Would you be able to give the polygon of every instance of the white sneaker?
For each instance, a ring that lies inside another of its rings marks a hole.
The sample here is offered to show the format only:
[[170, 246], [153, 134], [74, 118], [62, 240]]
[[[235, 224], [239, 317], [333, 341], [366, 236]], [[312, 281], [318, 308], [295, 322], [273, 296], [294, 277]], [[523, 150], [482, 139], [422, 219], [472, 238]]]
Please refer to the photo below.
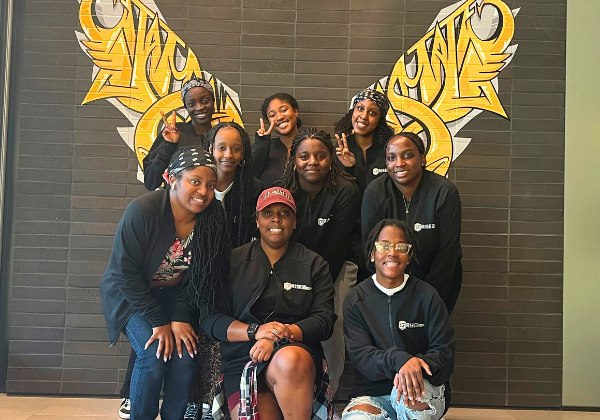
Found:
[[119, 417], [122, 419], [126, 419], [126, 420], [130, 419], [130, 414], [131, 406], [130, 399], [126, 398], [123, 398], [120, 406], [119, 413]]

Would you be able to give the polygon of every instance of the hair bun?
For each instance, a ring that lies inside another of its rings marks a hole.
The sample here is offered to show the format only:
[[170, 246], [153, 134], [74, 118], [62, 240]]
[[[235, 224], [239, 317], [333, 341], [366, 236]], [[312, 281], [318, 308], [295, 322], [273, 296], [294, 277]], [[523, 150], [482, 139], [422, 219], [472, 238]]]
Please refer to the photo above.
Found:
[[296, 118], [297, 122], [296, 125], [297, 129], [300, 129], [302, 125], [302, 120], [298, 117]]

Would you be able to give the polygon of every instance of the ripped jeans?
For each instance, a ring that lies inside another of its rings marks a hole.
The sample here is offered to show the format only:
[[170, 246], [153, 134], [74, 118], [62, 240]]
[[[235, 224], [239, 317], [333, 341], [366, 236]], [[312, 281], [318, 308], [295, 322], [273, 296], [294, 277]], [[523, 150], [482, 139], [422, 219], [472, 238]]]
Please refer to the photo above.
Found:
[[[368, 396], [361, 396], [352, 399], [344, 410], [342, 416], [342, 420], [439, 420], [443, 415], [445, 408], [444, 385], [437, 387], [432, 385], [425, 379], [425, 386], [426, 390], [425, 394], [422, 398], [422, 402], [427, 403], [430, 408], [423, 411], [413, 410], [407, 407], [403, 402], [404, 396], [401, 396], [400, 402], [397, 402], [397, 389], [393, 388], [390, 395], [374, 397]], [[357, 410], [349, 411], [354, 407], [358, 405], [371, 405], [382, 411], [380, 414], [373, 414], [363, 411]]]

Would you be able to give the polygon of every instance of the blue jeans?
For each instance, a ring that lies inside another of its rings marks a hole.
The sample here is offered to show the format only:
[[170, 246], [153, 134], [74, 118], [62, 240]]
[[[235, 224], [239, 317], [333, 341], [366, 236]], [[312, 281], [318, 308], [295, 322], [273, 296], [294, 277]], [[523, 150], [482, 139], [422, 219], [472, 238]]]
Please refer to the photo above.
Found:
[[[390, 395], [374, 397], [368, 396], [364, 396], [353, 398], [344, 410], [342, 416], [342, 420], [439, 420], [443, 415], [445, 407], [444, 389], [444, 385], [437, 387], [432, 385], [425, 379], [426, 394], [422, 397], [422, 401], [428, 404], [430, 408], [423, 411], [413, 410], [407, 407], [403, 402], [404, 396], [401, 396], [401, 401], [397, 402], [397, 391], [394, 387]], [[349, 411], [354, 407], [358, 405], [370, 405], [380, 410], [381, 414], [373, 414], [363, 411], [357, 410]]]
[[157, 360], [158, 340], [156, 340], [144, 351], [145, 344], [152, 335], [152, 328], [149, 322], [141, 315], [136, 312], [132, 315], [127, 324], [124, 331], [137, 356], [133, 370], [130, 388], [131, 410], [131, 420], [155, 420], [159, 412], [159, 401], [161, 389], [164, 381], [164, 397], [160, 412], [162, 420], [182, 420], [189, 398], [189, 393], [193, 383], [195, 370], [194, 361], [185, 349], [181, 360], [175, 350], [170, 361], [164, 362], [162, 356]]

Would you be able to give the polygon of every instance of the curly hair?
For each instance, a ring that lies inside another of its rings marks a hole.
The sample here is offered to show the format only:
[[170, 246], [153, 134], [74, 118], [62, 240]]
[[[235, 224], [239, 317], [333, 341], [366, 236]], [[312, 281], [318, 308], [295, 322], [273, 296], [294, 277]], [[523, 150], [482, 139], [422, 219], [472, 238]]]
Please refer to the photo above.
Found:
[[[374, 131], [373, 146], [383, 149], [386, 143], [395, 133], [392, 127], [387, 122], [385, 115], [382, 114]], [[352, 115], [355, 108], [351, 108], [335, 125], [334, 132], [340, 136], [343, 134], [349, 135], [353, 132], [352, 119]]]
[[313, 139], [321, 141], [326, 147], [331, 159], [331, 169], [327, 174], [325, 179], [324, 188], [324, 192], [334, 192], [337, 184], [335, 180], [338, 175], [349, 180], [354, 180], [354, 178], [345, 172], [338, 161], [334, 159], [334, 149], [330, 134], [324, 131], [313, 128], [309, 128], [300, 130], [293, 140], [291, 145], [290, 154], [286, 162], [284, 173], [276, 185], [287, 189], [294, 195], [300, 187], [299, 183], [298, 174], [295, 165], [295, 160], [297, 151], [300, 145], [304, 140]]
[[[414, 245], [415, 241], [413, 236], [408, 226], [404, 221], [393, 219], [383, 219], [376, 224], [370, 232], [364, 244], [364, 250], [367, 268], [370, 272], [375, 272], [374, 262], [371, 262], [371, 254], [372, 254], [377, 240], [382, 230], [386, 227], [390, 226], [395, 227], [403, 231], [405, 235], [408, 244]], [[416, 259], [413, 255], [412, 260], [416, 262]], [[412, 255], [412, 248], [411, 253]]]
[[[265, 121], [268, 121], [269, 119], [267, 115], [268, 108], [272, 100], [277, 99], [283, 102], [287, 102], [291, 106], [294, 111], [299, 111], [299, 106], [297, 101], [292, 95], [282, 92], [278, 92], [266, 98], [265, 99], [261, 107], [262, 116]], [[296, 119], [297, 123], [296, 126], [298, 130], [302, 125], [301, 119], [298, 116]]]
[[240, 125], [234, 122], [221, 122], [212, 128], [206, 135], [203, 142], [203, 147], [207, 150], [214, 146], [216, 136], [218, 131], [225, 127], [230, 127], [237, 130], [242, 140], [243, 150], [243, 156], [242, 160], [236, 169], [233, 185], [231, 189], [224, 199], [224, 205], [227, 215], [227, 227], [230, 235], [232, 247], [235, 248], [247, 243], [250, 239], [254, 230], [254, 223], [252, 215], [252, 211], [255, 205], [254, 200], [254, 195], [251, 145], [248, 134]]

